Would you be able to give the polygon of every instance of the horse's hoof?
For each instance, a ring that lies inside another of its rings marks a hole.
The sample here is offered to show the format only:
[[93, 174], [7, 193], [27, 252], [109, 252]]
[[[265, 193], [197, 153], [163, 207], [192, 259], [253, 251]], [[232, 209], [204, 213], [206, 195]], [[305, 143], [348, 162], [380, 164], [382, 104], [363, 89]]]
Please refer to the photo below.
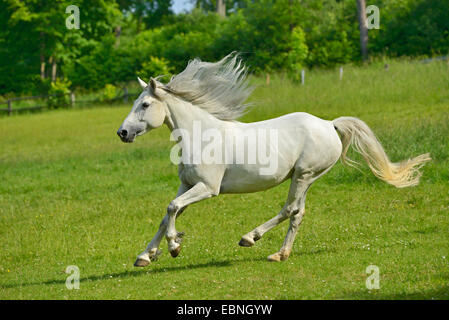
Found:
[[289, 256], [290, 253], [282, 252], [282, 251], [273, 254], [267, 257], [268, 261], [278, 262], [287, 260]]
[[281, 260], [280, 254], [278, 253], [279, 252], [275, 253], [267, 257], [268, 261], [275, 262], [280, 262]]
[[138, 258], [135, 262], [134, 265], [136, 267], [145, 267], [149, 265], [150, 263], [150, 261]]
[[171, 256], [174, 258], [176, 258], [179, 254], [181, 250], [181, 246], [179, 245], [178, 247], [171, 251], [170, 252]]
[[253, 240], [248, 238], [242, 237], [239, 243], [239, 246], [246, 247], [251, 247], [256, 243]]

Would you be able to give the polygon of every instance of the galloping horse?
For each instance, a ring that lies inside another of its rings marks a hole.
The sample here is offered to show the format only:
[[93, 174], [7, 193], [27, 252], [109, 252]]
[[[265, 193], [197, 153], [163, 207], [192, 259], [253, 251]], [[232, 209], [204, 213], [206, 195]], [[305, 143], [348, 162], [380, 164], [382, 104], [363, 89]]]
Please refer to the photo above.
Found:
[[[189, 62], [185, 70], [175, 76], [166, 85], [151, 77], [148, 84], [138, 78], [143, 89], [117, 133], [123, 142], [133, 142], [136, 137], [165, 124], [179, 137], [182, 156], [180, 160], [178, 173], [180, 184], [176, 197], [171, 202], [156, 234], [147, 247], [138, 257], [134, 265], [141, 267], [146, 266], [160, 255], [159, 245], [163, 237], [167, 239], [169, 252], [175, 258], [181, 250], [182, 233], [176, 231], [175, 220], [190, 204], [224, 193], [245, 193], [267, 190], [291, 178], [291, 183], [287, 199], [281, 211], [274, 217], [243, 236], [239, 242], [241, 246], [250, 247], [267, 232], [289, 217], [290, 223], [285, 240], [280, 250], [267, 258], [271, 261], [282, 261], [288, 259], [299, 226], [305, 213], [305, 201], [307, 191], [313, 182], [329, 171], [340, 157], [344, 164], [356, 164], [346, 156], [349, 146], [362, 155], [375, 176], [398, 188], [418, 185], [421, 174], [418, 169], [431, 159], [428, 153], [397, 163], [392, 163], [369, 127], [361, 120], [351, 117], [342, 117], [329, 121], [301, 112], [288, 114], [274, 119], [251, 123], [244, 123], [236, 121], [249, 107], [244, 103], [252, 91], [247, 80], [247, 70], [236, 54], [230, 54], [218, 62], [210, 63], [195, 59]], [[261, 154], [257, 148], [275, 155], [269, 168], [262, 168], [262, 160], [248, 161], [256, 154]], [[203, 134], [208, 132], [209, 140], [214, 140], [213, 146], [196, 142], [195, 133]], [[210, 150], [214, 150], [213, 161], [201, 161]], [[247, 149], [236, 146], [239, 139], [248, 145]], [[223, 136], [232, 143], [223, 143]], [[220, 156], [225, 153], [225, 160]]]

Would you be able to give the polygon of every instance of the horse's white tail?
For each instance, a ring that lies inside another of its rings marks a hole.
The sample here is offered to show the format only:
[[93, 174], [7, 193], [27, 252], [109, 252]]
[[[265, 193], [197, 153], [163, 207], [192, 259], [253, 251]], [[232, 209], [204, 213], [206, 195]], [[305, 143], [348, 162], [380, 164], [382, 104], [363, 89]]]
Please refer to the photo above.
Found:
[[427, 153], [408, 160], [397, 163], [392, 163], [389, 159], [379, 141], [369, 127], [362, 120], [352, 117], [341, 117], [333, 120], [333, 125], [340, 134], [343, 147], [341, 157], [343, 163], [354, 167], [357, 163], [347, 157], [347, 152], [350, 145], [359, 153], [361, 154], [376, 177], [399, 188], [417, 185], [421, 174], [419, 170], [425, 163], [431, 160], [430, 155]]

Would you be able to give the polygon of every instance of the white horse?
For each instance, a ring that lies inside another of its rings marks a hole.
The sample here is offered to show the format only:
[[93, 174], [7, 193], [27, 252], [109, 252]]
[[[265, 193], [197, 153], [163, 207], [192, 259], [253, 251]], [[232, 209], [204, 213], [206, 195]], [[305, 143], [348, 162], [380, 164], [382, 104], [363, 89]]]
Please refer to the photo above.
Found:
[[[117, 132], [123, 142], [133, 142], [135, 137], [166, 124], [172, 132], [180, 132], [182, 159], [179, 166], [180, 185], [175, 199], [171, 202], [156, 234], [147, 247], [137, 258], [135, 266], [146, 266], [160, 255], [159, 245], [165, 235], [169, 251], [174, 258], [179, 254], [182, 234], [176, 231], [175, 220], [188, 205], [224, 193], [243, 193], [267, 190], [291, 178], [291, 183], [287, 199], [281, 211], [274, 217], [243, 236], [238, 245], [252, 247], [264, 234], [289, 217], [290, 223], [285, 240], [280, 250], [267, 258], [271, 261], [282, 261], [288, 259], [299, 226], [305, 213], [305, 201], [307, 191], [313, 182], [329, 171], [340, 157], [344, 164], [355, 165], [354, 161], [347, 158], [346, 154], [350, 145], [363, 156], [375, 176], [399, 188], [417, 185], [421, 174], [418, 169], [431, 159], [428, 153], [399, 163], [391, 162], [373, 133], [363, 121], [352, 117], [341, 117], [331, 121], [324, 120], [306, 113], [293, 113], [269, 120], [252, 123], [243, 123], [235, 120], [245, 112], [248, 106], [243, 103], [251, 92], [246, 77], [246, 70], [236, 55], [232, 54], [215, 63], [202, 62], [197, 59], [189, 62], [185, 70], [173, 77], [166, 86], [152, 77], [148, 84], [138, 79], [144, 90], [134, 103], [131, 111]], [[247, 158], [253, 155], [255, 145], [276, 153], [276, 164], [271, 172], [262, 174], [260, 162], [239, 161], [239, 155], [232, 152], [233, 144], [215, 143], [215, 151], [231, 152], [225, 161], [207, 162], [187, 161], [211, 147], [202, 145], [193, 150], [185, 147], [195, 143], [194, 132], [199, 126], [202, 133], [213, 130], [220, 135], [238, 139], [242, 134], [249, 147], [242, 152]], [[276, 139], [260, 139], [256, 145], [247, 132], [270, 131], [276, 133]]]

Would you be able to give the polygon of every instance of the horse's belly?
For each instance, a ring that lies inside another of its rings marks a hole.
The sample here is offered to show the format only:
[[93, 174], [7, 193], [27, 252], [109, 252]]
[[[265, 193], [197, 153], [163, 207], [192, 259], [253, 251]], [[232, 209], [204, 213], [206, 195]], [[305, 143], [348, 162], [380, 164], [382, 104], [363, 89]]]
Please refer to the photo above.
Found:
[[291, 177], [292, 168], [277, 168], [276, 174], [269, 175], [261, 174], [260, 167], [255, 165], [254, 167], [246, 165], [247, 166], [237, 166], [229, 170], [227, 170], [222, 180], [220, 188], [220, 193], [248, 193], [266, 190], [279, 184]]

